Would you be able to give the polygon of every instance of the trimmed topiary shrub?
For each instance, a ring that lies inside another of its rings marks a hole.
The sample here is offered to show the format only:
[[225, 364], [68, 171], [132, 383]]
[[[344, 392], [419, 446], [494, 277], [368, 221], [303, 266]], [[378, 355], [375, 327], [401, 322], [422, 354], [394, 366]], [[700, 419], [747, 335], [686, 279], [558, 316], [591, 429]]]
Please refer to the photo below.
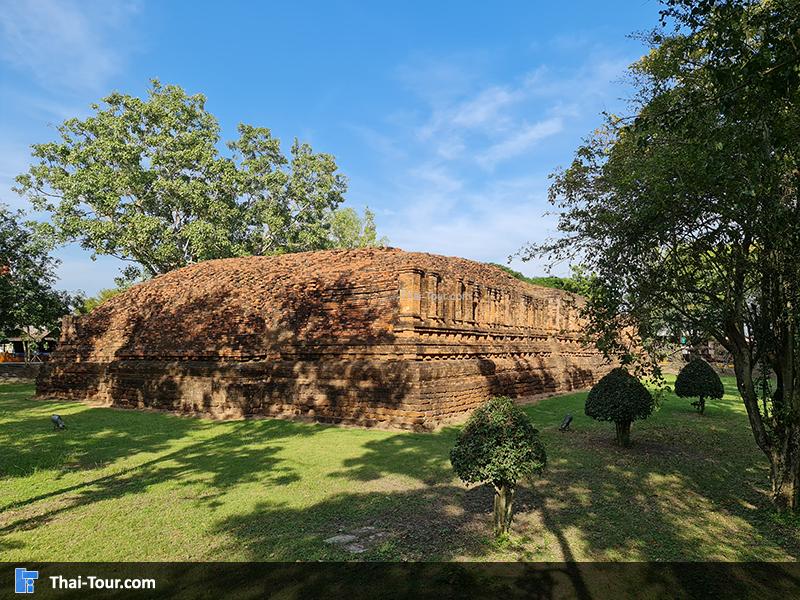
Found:
[[494, 487], [494, 527], [496, 535], [507, 533], [511, 525], [513, 501], [517, 482], [541, 472], [546, 464], [546, 452], [536, 430], [527, 415], [508, 398], [499, 397], [490, 400], [475, 410], [461, 432], [450, 454], [451, 463], [457, 475], [466, 483], [488, 483]]
[[616, 440], [619, 445], [625, 447], [630, 446], [630, 428], [633, 421], [647, 418], [653, 411], [655, 404], [653, 396], [637, 377], [631, 375], [624, 367], [618, 367], [603, 377], [589, 392], [585, 406], [585, 414], [593, 419], [601, 421], [613, 421], [616, 426]]
[[724, 396], [724, 387], [718, 374], [707, 362], [699, 358], [695, 358], [686, 364], [681, 370], [676, 379], [675, 390], [676, 395], [682, 398], [698, 398], [692, 404], [700, 414], [704, 413], [706, 397], [720, 399]]

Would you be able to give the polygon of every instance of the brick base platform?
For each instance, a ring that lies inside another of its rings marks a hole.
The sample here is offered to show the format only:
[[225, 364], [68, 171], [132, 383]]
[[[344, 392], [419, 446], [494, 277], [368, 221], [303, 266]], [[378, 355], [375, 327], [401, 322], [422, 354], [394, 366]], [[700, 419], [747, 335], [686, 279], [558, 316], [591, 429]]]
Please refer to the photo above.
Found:
[[136, 286], [104, 303], [88, 316], [65, 319], [61, 343], [36, 380], [38, 396], [93, 401], [121, 407], [162, 409], [225, 418], [261, 415], [363, 425], [426, 429], [460, 418], [494, 394], [522, 397], [587, 388], [610, 369], [595, 350], [584, 346], [577, 305], [582, 299], [560, 291], [528, 285], [493, 267], [461, 259], [387, 249], [366, 249], [209, 261], [181, 269]]

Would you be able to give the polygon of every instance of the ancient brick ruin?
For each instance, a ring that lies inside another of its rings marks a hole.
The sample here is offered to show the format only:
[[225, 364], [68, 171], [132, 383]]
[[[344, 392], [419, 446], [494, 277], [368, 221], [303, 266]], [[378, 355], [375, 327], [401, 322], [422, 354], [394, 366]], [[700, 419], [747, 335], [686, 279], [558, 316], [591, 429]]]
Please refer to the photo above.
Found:
[[462, 259], [388, 249], [359, 249], [206, 261], [163, 275], [136, 286], [106, 302], [86, 316], [65, 319], [59, 347], [37, 379], [38, 396], [98, 401], [116, 406], [164, 409], [226, 418], [259, 415], [300, 418], [339, 423], [424, 428], [457, 419], [494, 394], [522, 397], [586, 388], [609, 370], [598, 353], [581, 343], [582, 333], [574, 296], [558, 290], [528, 285], [494, 267]]

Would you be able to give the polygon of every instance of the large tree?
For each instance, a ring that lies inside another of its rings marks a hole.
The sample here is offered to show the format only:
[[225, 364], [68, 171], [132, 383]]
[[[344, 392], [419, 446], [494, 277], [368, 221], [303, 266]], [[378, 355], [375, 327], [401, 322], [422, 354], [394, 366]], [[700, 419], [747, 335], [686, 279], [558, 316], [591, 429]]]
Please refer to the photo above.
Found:
[[93, 114], [85, 119], [71, 118], [58, 127], [59, 140], [32, 146], [34, 163], [27, 172], [17, 178], [19, 192], [28, 196], [35, 207], [50, 212], [53, 233], [61, 242], [76, 241], [95, 255], [112, 255], [130, 263], [129, 277], [156, 275], [201, 260], [242, 255], [280, 253], [326, 247], [329, 237], [328, 217], [341, 201], [347, 185], [331, 154], [315, 153], [309, 145], [294, 141], [287, 159], [269, 129], [239, 125], [239, 138], [228, 144], [229, 154], [221, 153], [220, 123], [206, 110], [204, 95], [187, 95], [180, 87], [153, 82], [146, 100], [115, 92], [93, 107]]
[[32, 343], [44, 333], [56, 329], [62, 316], [70, 312], [74, 299], [68, 294], [53, 288], [56, 278], [55, 271], [58, 261], [50, 255], [51, 245], [48, 239], [37, 234], [35, 227], [25, 222], [23, 213], [9, 210], [5, 205], [0, 204], [0, 339], [13, 333], [29, 337]]
[[800, 268], [800, 64], [800, 12], [795, 1], [668, 0], [662, 12], [662, 26], [648, 37], [650, 52], [630, 68], [636, 91], [631, 118], [608, 115], [603, 126], [580, 147], [570, 167], [555, 174], [550, 199], [561, 208], [560, 238], [527, 249], [527, 255], [547, 255], [554, 259], [578, 258], [596, 274], [586, 311], [601, 348], [632, 363], [644, 364], [655, 355], [643, 352], [666, 326], [715, 339], [732, 354], [738, 387], [744, 402], [756, 444], [770, 460], [773, 502], [780, 509], [798, 509], [800, 489]]

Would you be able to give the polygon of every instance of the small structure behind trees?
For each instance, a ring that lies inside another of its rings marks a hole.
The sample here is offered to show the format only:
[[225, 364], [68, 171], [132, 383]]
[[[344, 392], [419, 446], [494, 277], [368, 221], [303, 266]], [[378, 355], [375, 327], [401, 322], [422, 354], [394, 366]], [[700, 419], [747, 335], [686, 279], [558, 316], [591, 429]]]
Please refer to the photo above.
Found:
[[698, 398], [691, 404], [697, 408], [698, 413], [703, 414], [705, 409], [705, 399], [710, 398], [722, 399], [724, 392], [724, 387], [718, 374], [707, 362], [699, 358], [694, 358], [683, 367], [677, 377], [675, 385], [675, 394], [682, 398]]
[[545, 449], [532, 422], [521, 408], [515, 406], [511, 398], [499, 397], [490, 400], [475, 410], [462, 431], [450, 455], [451, 463], [457, 475], [466, 483], [488, 483], [494, 487], [494, 529], [497, 536], [508, 533], [512, 518], [513, 502], [518, 481], [541, 473], [546, 465], [546, 454]]
[[613, 370], [601, 379], [589, 392], [585, 406], [585, 414], [595, 420], [615, 422], [616, 428], [616, 443], [623, 447], [631, 446], [630, 429], [633, 421], [647, 418], [653, 411], [655, 404], [653, 396], [641, 382], [638, 378], [631, 374], [622, 366]]

